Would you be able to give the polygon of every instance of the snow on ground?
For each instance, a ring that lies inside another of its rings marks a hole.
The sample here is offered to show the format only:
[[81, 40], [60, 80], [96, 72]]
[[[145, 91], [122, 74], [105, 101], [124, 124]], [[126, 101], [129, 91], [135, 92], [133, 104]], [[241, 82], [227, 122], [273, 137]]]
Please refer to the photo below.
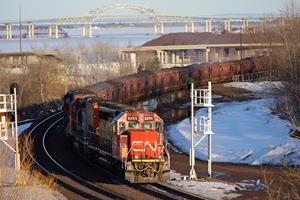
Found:
[[222, 84], [226, 87], [231, 87], [242, 88], [253, 92], [260, 93], [276, 93], [283, 87], [283, 83], [281, 82], [276, 82], [265, 81], [261, 82], [234, 82]]
[[[212, 119], [212, 128], [214, 133], [212, 141], [213, 145], [212, 150], [214, 162], [223, 162], [244, 163], [256, 165], [259, 164], [300, 164], [300, 140], [289, 137], [290, 127], [289, 123], [272, 114], [269, 106], [273, 100], [271, 99], [257, 99], [253, 100], [240, 102], [222, 103], [218, 104], [213, 108]], [[178, 123], [168, 126], [168, 138], [174, 145], [182, 151], [188, 153], [190, 145], [190, 136], [191, 128], [189, 119], [188, 118]], [[203, 160], [207, 160], [207, 140], [203, 140], [196, 149], [196, 158]], [[196, 111], [196, 116], [200, 116], [207, 115], [203, 109]], [[200, 139], [203, 134], [197, 134], [196, 141]]]
[[29, 123], [21, 124], [23, 125], [18, 125], [18, 135], [21, 135], [24, 131], [30, 127], [32, 123], [30, 121]]
[[235, 183], [227, 183], [215, 181], [197, 180], [198, 181], [186, 180], [182, 180], [181, 174], [177, 173], [171, 173], [171, 179], [167, 182], [177, 188], [196, 195], [206, 198], [219, 200], [224, 199], [232, 199], [240, 196], [242, 195], [237, 193], [237, 192], [243, 190], [248, 190], [252, 191], [257, 190], [262, 190], [263, 186], [259, 183], [258, 185], [256, 181], [246, 181], [239, 183], [233, 184]]

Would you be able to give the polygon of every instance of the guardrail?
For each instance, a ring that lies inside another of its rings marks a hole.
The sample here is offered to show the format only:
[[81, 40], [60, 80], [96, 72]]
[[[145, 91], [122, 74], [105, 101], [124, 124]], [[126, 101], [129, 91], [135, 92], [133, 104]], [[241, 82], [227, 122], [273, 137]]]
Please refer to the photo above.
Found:
[[241, 75], [236, 75], [232, 76], [232, 81], [235, 82], [245, 81], [245, 82], [262, 81], [275, 80], [276, 78], [276, 76], [275, 75], [279, 72], [275, 71], [263, 71], [261, 72], [249, 73]]

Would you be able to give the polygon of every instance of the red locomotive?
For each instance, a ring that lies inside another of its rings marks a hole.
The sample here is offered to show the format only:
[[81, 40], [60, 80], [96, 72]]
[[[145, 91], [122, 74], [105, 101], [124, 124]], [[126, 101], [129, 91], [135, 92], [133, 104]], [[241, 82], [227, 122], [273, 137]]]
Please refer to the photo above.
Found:
[[169, 165], [169, 154], [164, 144], [163, 121], [159, 116], [154, 113], [137, 111], [121, 105], [101, 100], [92, 93], [85, 90], [75, 90], [67, 93], [64, 98], [64, 109], [66, 114], [67, 124], [67, 135], [71, 137], [75, 147], [79, 149], [92, 160], [103, 163], [113, 168], [115, 172], [123, 174], [128, 181], [133, 183], [154, 182], [163, 182], [169, 179], [170, 166]]

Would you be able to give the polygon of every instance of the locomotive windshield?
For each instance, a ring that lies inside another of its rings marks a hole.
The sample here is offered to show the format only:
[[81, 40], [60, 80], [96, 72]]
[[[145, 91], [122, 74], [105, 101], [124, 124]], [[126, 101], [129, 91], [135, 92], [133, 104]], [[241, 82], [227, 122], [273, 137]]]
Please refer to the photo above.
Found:
[[163, 131], [163, 126], [161, 122], [157, 120], [161, 120], [156, 118], [155, 117], [153, 114], [149, 113], [143, 114], [145, 113], [122, 113], [124, 114], [118, 116], [115, 120], [118, 121], [118, 133], [121, 134], [125, 131], [128, 130], [143, 130], [156, 131], [160, 133], [164, 132]]
[[124, 130], [125, 132], [125, 122], [121, 121], [119, 124], [119, 131], [121, 134]]
[[156, 122], [155, 125], [155, 130], [159, 132], [162, 132], [162, 124], [160, 122]]
[[145, 129], [152, 129], [152, 123], [142, 123], [142, 128]]
[[136, 122], [129, 122], [128, 124], [128, 128], [133, 129], [138, 129], [139, 128], [139, 124]]

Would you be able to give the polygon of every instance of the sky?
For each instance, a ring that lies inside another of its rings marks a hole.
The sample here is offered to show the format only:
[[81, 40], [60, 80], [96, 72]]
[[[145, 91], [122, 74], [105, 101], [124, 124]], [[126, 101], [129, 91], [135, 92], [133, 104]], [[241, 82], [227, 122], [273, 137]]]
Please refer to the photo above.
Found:
[[[148, 7], [150, 7], [159, 12], [175, 15], [196, 16], [210, 15], [227, 14], [238, 13], [236, 14], [246, 13], [269, 14], [274, 13], [278, 13], [283, 6], [286, 0], [1, 0], [0, 9], [0, 21], [17, 20], [19, 15], [19, 4], [22, 8], [22, 19], [26, 20], [31, 19], [51, 18], [69, 16], [78, 16], [87, 14], [91, 10], [110, 4], [117, 3], [129, 3], [142, 4]], [[300, 0], [296, 0], [294, 1], [299, 2]]]

